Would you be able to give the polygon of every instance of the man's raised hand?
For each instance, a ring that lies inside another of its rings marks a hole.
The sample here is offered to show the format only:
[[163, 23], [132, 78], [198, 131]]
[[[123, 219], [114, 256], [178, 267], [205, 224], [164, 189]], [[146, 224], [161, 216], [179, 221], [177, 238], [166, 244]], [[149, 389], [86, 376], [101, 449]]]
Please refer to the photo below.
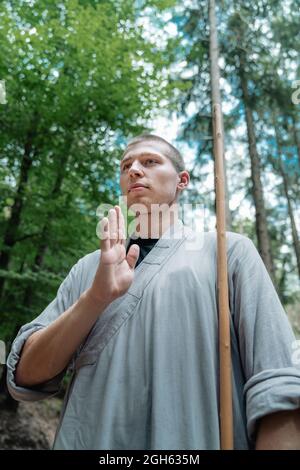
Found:
[[115, 208], [110, 210], [108, 216], [102, 219], [100, 225], [101, 243], [100, 241], [101, 255], [100, 262], [92, 285], [90, 289], [90, 294], [95, 301], [104, 302], [111, 302], [125, 293], [129, 289], [134, 277], [134, 268], [139, 256], [139, 245], [132, 245], [126, 256], [125, 239], [126, 241], [124, 218], [119, 206], [115, 206]]

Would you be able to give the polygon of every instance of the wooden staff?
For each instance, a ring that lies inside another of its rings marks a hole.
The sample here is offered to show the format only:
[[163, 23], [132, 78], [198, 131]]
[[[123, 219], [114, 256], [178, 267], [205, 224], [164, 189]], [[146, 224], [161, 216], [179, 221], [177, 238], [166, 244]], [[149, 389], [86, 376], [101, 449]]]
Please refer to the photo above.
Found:
[[217, 269], [218, 291], [219, 321], [219, 350], [220, 372], [220, 418], [221, 450], [229, 450], [233, 449], [233, 422], [232, 399], [231, 355], [230, 332], [230, 318], [228, 288], [227, 265], [226, 232], [225, 190], [224, 173], [224, 159], [222, 113], [220, 104], [213, 104], [213, 128], [215, 171], [216, 203], [217, 225]]
[[218, 47], [218, 33], [216, 21], [215, 6], [215, 0], [208, 0], [209, 14], [210, 38], [209, 44], [211, 88], [212, 104], [213, 130], [213, 141], [215, 168], [216, 207], [217, 225], [217, 271], [218, 293], [219, 323], [219, 353], [220, 375], [220, 432], [221, 450], [228, 450], [233, 449], [233, 423], [232, 400], [231, 365], [230, 328], [230, 318], [228, 292], [227, 263], [226, 236], [226, 216], [225, 193], [226, 182], [224, 161], [223, 126], [220, 86], [220, 75], [218, 63], [219, 56]]

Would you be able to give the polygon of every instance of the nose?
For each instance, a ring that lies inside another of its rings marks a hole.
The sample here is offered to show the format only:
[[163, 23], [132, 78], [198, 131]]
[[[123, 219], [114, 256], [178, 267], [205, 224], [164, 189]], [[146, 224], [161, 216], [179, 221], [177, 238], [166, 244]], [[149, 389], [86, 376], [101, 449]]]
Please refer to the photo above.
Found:
[[128, 172], [129, 176], [133, 176], [137, 175], [139, 176], [143, 174], [142, 166], [141, 165], [138, 161], [134, 161], [130, 167], [129, 171]]

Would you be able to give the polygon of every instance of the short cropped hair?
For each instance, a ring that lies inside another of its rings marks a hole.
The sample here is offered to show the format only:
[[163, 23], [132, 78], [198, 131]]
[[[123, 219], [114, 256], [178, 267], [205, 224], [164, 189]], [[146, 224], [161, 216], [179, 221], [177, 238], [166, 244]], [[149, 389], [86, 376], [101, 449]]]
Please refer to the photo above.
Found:
[[129, 149], [130, 146], [137, 144], [144, 141], [152, 141], [161, 143], [165, 145], [166, 150], [164, 154], [172, 163], [175, 169], [178, 173], [184, 170], [185, 166], [183, 158], [180, 152], [171, 144], [166, 140], [156, 135], [152, 134], [142, 134], [137, 136], [128, 142], [127, 146], [123, 155], [125, 155]]

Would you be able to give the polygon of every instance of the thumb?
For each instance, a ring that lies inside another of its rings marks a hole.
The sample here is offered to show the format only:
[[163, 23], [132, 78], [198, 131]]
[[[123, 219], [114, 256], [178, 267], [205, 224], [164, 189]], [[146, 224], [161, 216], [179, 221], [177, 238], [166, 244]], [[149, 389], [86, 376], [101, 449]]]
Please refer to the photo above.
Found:
[[133, 244], [130, 248], [129, 250], [126, 258], [129, 265], [131, 269], [135, 269], [134, 268], [139, 257], [140, 249], [140, 248], [137, 244]]

